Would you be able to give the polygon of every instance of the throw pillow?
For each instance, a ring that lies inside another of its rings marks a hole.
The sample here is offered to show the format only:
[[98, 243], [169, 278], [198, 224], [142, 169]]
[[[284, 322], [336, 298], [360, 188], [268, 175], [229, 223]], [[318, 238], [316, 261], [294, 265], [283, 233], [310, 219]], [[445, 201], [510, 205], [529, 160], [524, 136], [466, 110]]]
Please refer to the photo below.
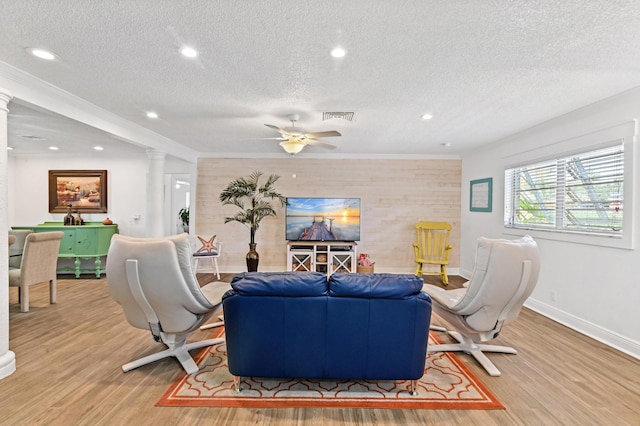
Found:
[[198, 249], [196, 253], [193, 254], [196, 256], [201, 256], [214, 255], [218, 254], [218, 249], [216, 245], [215, 246], [215, 242], [216, 234], [208, 240], [205, 239], [200, 236], [196, 236], [202, 244], [202, 248]]

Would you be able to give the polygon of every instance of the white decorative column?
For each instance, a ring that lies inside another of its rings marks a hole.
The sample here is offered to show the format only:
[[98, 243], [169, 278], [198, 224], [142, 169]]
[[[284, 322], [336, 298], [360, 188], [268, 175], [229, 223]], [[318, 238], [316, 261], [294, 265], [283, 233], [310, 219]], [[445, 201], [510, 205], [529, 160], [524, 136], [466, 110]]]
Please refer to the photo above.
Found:
[[147, 230], [146, 235], [149, 237], [160, 237], [164, 235], [164, 204], [163, 200], [164, 192], [164, 169], [166, 153], [153, 150], [147, 150], [148, 159], [147, 186], [147, 201], [146, 216]]
[[7, 153], [8, 139], [7, 128], [8, 104], [14, 96], [6, 89], [0, 88], [0, 379], [10, 375], [16, 370], [15, 354], [9, 350], [9, 298], [8, 275], [8, 231], [9, 226], [8, 221], [8, 176], [7, 170], [8, 162]]

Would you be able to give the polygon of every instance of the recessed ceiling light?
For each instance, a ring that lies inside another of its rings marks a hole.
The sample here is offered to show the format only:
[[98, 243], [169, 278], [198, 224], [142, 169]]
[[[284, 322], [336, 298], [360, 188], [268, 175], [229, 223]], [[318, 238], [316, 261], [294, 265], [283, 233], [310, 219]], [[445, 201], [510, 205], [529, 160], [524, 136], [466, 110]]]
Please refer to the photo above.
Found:
[[448, 142], [444, 142], [444, 143], [439, 144], [444, 147], [450, 147], [452, 144]]
[[194, 48], [186, 46], [182, 48], [181, 49], [180, 51], [183, 56], [190, 58], [194, 58], [198, 56], [198, 53]]
[[427, 114], [424, 114], [420, 117], [424, 120], [429, 120], [433, 118], [433, 115], [431, 114], [425, 113]]
[[53, 53], [44, 49], [38, 48], [28, 48], [27, 51], [33, 55], [39, 58], [47, 60], [52, 60], [56, 59], [56, 55]]
[[94, 146], [94, 150], [101, 151], [105, 149], [101, 146]]
[[331, 56], [335, 58], [340, 58], [345, 56], [346, 55], [346, 51], [343, 48], [339, 47], [335, 47], [331, 52]]
[[59, 150], [59, 148], [55, 146], [50, 146], [49, 149], [51, 150], [55, 150], [53, 151], [58, 150]]
[[155, 119], [158, 118], [158, 114], [154, 112], [147, 112], [146, 115], [149, 118]]
[[7, 150], [13, 150], [14, 148], [10, 146], [7, 146]]

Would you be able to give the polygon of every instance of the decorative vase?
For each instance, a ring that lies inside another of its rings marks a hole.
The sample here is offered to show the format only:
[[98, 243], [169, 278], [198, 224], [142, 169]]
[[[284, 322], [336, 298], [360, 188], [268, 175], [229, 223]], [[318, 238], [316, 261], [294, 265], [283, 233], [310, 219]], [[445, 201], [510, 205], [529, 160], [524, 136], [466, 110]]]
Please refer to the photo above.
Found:
[[246, 258], [247, 268], [248, 272], [257, 272], [259, 260], [259, 255], [255, 249], [256, 249], [256, 243], [250, 243], [249, 245], [250, 249], [246, 256]]
[[71, 212], [71, 206], [70, 204], [67, 208], [67, 214], [64, 218], [63, 220], [63, 224], [66, 226], [74, 225], [75, 221], [75, 219]]

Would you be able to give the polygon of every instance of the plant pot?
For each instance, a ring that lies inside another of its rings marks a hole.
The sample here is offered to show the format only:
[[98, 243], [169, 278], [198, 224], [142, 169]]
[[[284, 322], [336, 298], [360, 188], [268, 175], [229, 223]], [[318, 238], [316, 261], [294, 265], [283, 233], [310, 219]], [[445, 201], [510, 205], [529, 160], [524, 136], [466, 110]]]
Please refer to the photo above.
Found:
[[248, 253], [246, 254], [246, 258], [247, 268], [248, 272], [257, 272], [259, 260], [259, 255], [255, 249], [256, 249], [256, 244], [254, 243], [250, 243], [249, 245], [250, 249]]

